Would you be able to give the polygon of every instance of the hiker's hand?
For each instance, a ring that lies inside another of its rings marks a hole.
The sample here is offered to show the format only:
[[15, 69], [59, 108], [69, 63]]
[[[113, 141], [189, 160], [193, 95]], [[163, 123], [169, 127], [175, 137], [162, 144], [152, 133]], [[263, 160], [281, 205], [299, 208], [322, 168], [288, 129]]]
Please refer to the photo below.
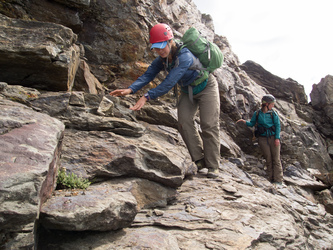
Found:
[[279, 146], [280, 144], [280, 140], [279, 139], [275, 139], [275, 143], [274, 141], [275, 145], [275, 146]]
[[137, 110], [139, 110], [143, 107], [147, 100], [145, 96], [142, 96], [134, 106], [129, 109], [136, 111]]
[[245, 123], [247, 122], [243, 119], [239, 119], [236, 123], [242, 122]]
[[109, 93], [111, 96], [124, 96], [129, 94], [132, 93], [132, 90], [128, 88], [129, 89], [117, 89]]

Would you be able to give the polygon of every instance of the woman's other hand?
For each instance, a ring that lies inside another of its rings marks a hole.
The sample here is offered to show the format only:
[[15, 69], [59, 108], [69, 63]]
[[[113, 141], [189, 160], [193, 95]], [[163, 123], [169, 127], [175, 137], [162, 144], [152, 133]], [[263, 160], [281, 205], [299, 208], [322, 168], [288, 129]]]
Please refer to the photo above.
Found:
[[275, 146], [279, 146], [280, 144], [280, 140], [279, 139], [275, 139], [275, 143], [274, 141]]
[[117, 89], [109, 93], [111, 96], [124, 96], [132, 93], [132, 89], [128, 88], [129, 89]]
[[130, 108], [132, 110], [137, 111], [135, 110], [140, 110], [144, 105], [147, 101], [147, 98], [144, 96], [142, 96], [134, 106]]

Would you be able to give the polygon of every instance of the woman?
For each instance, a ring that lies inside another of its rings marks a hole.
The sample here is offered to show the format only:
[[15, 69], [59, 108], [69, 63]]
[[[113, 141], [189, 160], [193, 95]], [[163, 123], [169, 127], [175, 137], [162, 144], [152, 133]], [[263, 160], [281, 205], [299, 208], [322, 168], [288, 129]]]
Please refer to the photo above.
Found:
[[267, 173], [269, 181], [278, 184], [282, 184], [283, 180], [283, 173], [282, 166], [280, 158], [280, 130], [281, 130], [279, 118], [277, 114], [273, 109], [275, 101], [275, 97], [269, 94], [262, 97], [262, 106], [260, 110], [255, 112], [252, 117], [250, 121], [246, 121], [241, 119], [236, 122], [241, 122], [245, 123], [249, 127], [254, 127], [258, 122], [259, 139], [259, 145], [266, 160]]
[[[154, 60], [145, 73], [141, 76], [127, 89], [118, 89], [111, 92], [110, 95], [115, 96], [122, 96], [135, 93], [154, 79], [160, 71], [165, 70], [168, 74], [164, 80], [155, 88], [151, 89], [139, 99], [135, 105], [129, 109], [135, 110], [139, 110], [149, 101], [165, 94], [170, 90], [178, 83], [181, 87], [181, 94], [178, 105], [178, 128], [193, 160], [197, 165], [198, 169], [208, 168], [207, 177], [214, 178], [218, 177], [218, 172], [220, 156], [219, 129], [219, 122], [220, 104], [218, 87], [217, 82], [214, 77], [210, 74], [208, 79], [196, 86], [189, 85], [198, 77], [199, 71], [195, 70], [193, 66], [201, 62], [186, 48], [182, 48], [174, 40], [173, 32], [167, 24], [160, 23], [154, 26], [150, 31], [150, 37], [151, 49], [160, 56]], [[196, 128], [194, 120], [198, 108], [200, 111], [200, 125], [202, 132], [201, 136]], [[193, 93], [193, 97], [187, 93]]]

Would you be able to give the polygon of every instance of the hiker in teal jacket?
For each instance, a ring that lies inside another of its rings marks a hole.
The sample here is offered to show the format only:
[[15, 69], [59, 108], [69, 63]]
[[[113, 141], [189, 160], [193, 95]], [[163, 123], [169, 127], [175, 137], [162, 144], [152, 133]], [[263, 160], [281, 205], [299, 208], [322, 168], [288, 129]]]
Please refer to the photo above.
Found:
[[[246, 121], [246, 125], [249, 127], [252, 127], [256, 125], [256, 124], [258, 120], [258, 124], [259, 136], [262, 137], [269, 137], [274, 136], [275, 139], [274, 142], [278, 146], [280, 142], [280, 132], [281, 130], [279, 118], [277, 114], [273, 109], [269, 110], [264, 113], [261, 108], [259, 111], [255, 111], [250, 121]], [[265, 129], [260, 129], [262, 127]], [[274, 127], [274, 129], [270, 129]]]
[[[126, 89], [118, 89], [111, 92], [110, 95], [117, 96], [122, 96], [135, 93], [154, 79], [160, 71], [167, 71], [168, 74], [162, 83], [155, 88], [151, 89], [139, 99], [135, 105], [129, 109], [135, 110], [139, 110], [149, 101], [165, 94], [173, 88], [178, 83], [181, 87], [181, 95], [178, 104], [178, 128], [193, 160], [196, 164], [199, 170], [203, 168], [208, 168], [207, 177], [214, 178], [218, 177], [218, 172], [220, 157], [219, 126], [220, 104], [218, 85], [214, 76], [211, 73], [208, 78], [197, 85], [189, 87], [196, 79], [200, 73], [195, 66], [201, 66], [200, 61], [186, 48], [181, 48], [174, 40], [173, 32], [168, 25], [160, 23], [154, 26], [150, 32], [150, 36], [151, 50], [153, 50], [160, 56], [154, 60], [145, 73]], [[201, 133], [200, 135], [195, 125], [195, 117], [198, 110], [200, 111], [200, 123]]]
[[258, 124], [257, 126], [258, 136], [259, 134], [258, 142], [261, 149], [266, 160], [267, 173], [269, 181], [278, 184], [282, 184], [283, 180], [283, 173], [282, 166], [280, 158], [280, 130], [281, 132], [280, 121], [278, 115], [273, 109], [275, 101], [275, 97], [269, 94], [262, 97], [262, 108], [254, 113], [250, 121], [246, 121], [241, 119], [236, 122], [244, 122], [248, 127], [252, 127]]

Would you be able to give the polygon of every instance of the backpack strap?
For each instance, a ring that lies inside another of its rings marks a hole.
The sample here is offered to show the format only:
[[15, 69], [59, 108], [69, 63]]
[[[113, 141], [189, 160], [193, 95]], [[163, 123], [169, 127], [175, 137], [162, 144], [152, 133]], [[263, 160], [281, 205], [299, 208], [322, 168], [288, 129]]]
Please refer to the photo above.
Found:
[[256, 112], [256, 125], [255, 126], [259, 125], [258, 124], [258, 118], [260, 109], [259, 108]]
[[[195, 70], [199, 73], [195, 81], [203, 76], [202, 69], [203, 71], [203, 67], [199, 59], [191, 53], [193, 60], [192, 65], [188, 68], [191, 70]], [[177, 47], [177, 51], [173, 54], [176, 55], [175, 63], [175, 67], [177, 67], [179, 65], [179, 61], [178, 56], [180, 50], [186, 47], [183, 43], [179, 42], [181, 43], [176, 43]], [[193, 87], [191, 83], [188, 87], [189, 98], [192, 103], [193, 103]]]
[[[175, 55], [175, 67], [178, 67], [179, 63], [178, 55], [180, 50], [181, 50], [183, 46], [182, 45], [182, 44], [176, 42], [177, 49], [175, 51], [172, 56], [173, 58]], [[174, 94], [176, 98], [176, 106], [177, 108], [179, 102], [178, 91], [178, 87], [176, 83], [173, 88]]]
[[[199, 71], [204, 69], [199, 59], [193, 55], [193, 53], [191, 53], [192, 55], [193, 61], [192, 65], [188, 68], [191, 70], [197, 70]], [[177, 49], [174, 54], [176, 59], [175, 60], [175, 66], [176, 68], [179, 64], [179, 60], [177, 60], [179, 52], [180, 51], [184, 48], [187, 47], [182, 43], [176, 43], [177, 47]]]

